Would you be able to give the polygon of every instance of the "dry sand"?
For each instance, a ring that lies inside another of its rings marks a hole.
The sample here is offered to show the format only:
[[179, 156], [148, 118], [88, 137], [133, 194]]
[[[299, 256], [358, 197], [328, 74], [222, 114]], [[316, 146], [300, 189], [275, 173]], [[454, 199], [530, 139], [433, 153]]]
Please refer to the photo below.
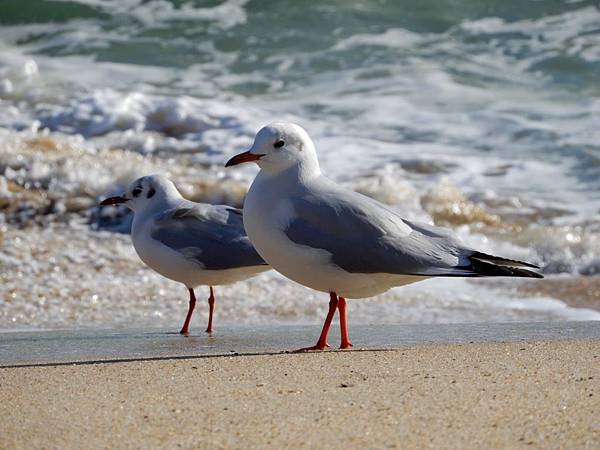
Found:
[[278, 448], [600, 448], [600, 341], [570, 341], [564, 342], [427, 345], [384, 351], [328, 352], [315, 354], [214, 357], [190, 359], [0, 369], [0, 448]]

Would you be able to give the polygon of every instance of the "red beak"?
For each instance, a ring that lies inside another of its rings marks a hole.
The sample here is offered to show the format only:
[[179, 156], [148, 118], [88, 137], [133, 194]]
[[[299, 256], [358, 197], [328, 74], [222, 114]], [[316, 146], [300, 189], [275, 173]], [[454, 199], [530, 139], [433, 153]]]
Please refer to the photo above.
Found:
[[265, 155], [261, 154], [253, 154], [249, 152], [251, 151], [246, 151], [235, 156], [230, 159], [225, 165], [225, 167], [229, 167], [243, 163], [255, 161], [259, 160], [259, 159]]
[[110, 197], [104, 200], [99, 204], [103, 206], [110, 205], [114, 205], [124, 203], [130, 200], [122, 196], [113, 196], [115, 197]]

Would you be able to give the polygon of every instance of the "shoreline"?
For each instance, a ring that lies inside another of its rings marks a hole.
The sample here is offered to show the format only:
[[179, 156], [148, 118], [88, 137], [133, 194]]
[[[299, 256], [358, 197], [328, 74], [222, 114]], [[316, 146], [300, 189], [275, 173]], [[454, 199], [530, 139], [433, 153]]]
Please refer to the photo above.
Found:
[[[174, 358], [199, 358], [213, 356], [284, 354], [291, 350], [312, 344], [320, 332], [321, 325], [240, 326], [218, 327], [211, 336], [197, 330], [186, 338], [171, 330], [156, 329], [108, 330], [68, 330], [16, 332], [0, 333], [0, 368], [6, 367], [109, 362], [155, 360]], [[447, 344], [592, 340], [600, 342], [600, 321], [586, 321], [578, 322], [559, 321], [555, 322], [514, 322], [492, 323], [436, 324], [373, 324], [369, 325], [351, 324], [350, 336], [354, 344], [354, 350], [386, 350], [430, 344]], [[339, 343], [339, 328], [333, 325], [328, 339], [334, 350]]]

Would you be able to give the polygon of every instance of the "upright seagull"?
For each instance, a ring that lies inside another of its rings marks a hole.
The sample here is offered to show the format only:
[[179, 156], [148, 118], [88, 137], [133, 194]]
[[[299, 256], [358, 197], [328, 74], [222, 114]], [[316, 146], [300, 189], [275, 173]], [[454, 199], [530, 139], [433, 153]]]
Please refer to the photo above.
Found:
[[140, 178], [131, 183], [127, 191], [122, 195], [105, 199], [100, 205], [124, 204], [134, 212], [131, 236], [135, 250], [144, 263], [163, 276], [182, 283], [188, 288], [190, 297], [187, 315], [180, 333], [188, 336], [190, 322], [196, 301], [194, 288], [199, 285], [206, 285], [210, 287], [208, 324], [206, 332], [211, 333], [215, 297], [212, 286], [227, 284], [246, 279], [270, 268], [254, 249], [245, 233], [241, 210], [229, 206], [195, 203], [184, 199], [171, 181], [162, 175], [152, 175]]
[[274, 123], [261, 129], [257, 134], [251, 149], [232, 158], [226, 163], [227, 167], [254, 160], [261, 169], [246, 196], [243, 213], [246, 231], [257, 251], [272, 267], [287, 277], [310, 288], [330, 294], [329, 310], [317, 345], [299, 350], [322, 350], [328, 346], [327, 336], [336, 308], [340, 311], [341, 349], [352, 347], [348, 336], [346, 320], [346, 298], [362, 298], [377, 295], [395, 286], [401, 286], [438, 276], [480, 277], [485, 276], [509, 276], [543, 278], [539, 274], [521, 267], [539, 268], [533, 264], [490, 255], [469, 248], [447, 230], [426, 224], [409, 221], [375, 200], [339, 186], [321, 173], [314, 144], [304, 129], [292, 123]]

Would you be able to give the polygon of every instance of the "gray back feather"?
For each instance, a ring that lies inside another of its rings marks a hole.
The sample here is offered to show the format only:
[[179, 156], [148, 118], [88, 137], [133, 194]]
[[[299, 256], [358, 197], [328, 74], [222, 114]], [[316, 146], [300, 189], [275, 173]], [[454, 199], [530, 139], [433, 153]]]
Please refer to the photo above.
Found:
[[152, 238], [181, 253], [186, 257], [201, 264], [206, 270], [220, 270], [252, 266], [267, 265], [258, 254], [247, 237], [244, 229], [241, 210], [226, 206], [200, 205], [189, 202], [181, 207], [166, 211], [155, 218], [155, 224], [151, 234]]
[[374, 200], [354, 192], [331, 188], [317, 197], [309, 192], [291, 198], [295, 216], [283, 232], [295, 243], [325, 250], [331, 254], [332, 263], [344, 270], [353, 273], [383, 273], [431, 276], [440, 275], [468, 275], [473, 272], [467, 267], [471, 264], [466, 257], [472, 252], [467, 249], [447, 230], [425, 224], [421, 224], [403, 220], [394, 212]]

